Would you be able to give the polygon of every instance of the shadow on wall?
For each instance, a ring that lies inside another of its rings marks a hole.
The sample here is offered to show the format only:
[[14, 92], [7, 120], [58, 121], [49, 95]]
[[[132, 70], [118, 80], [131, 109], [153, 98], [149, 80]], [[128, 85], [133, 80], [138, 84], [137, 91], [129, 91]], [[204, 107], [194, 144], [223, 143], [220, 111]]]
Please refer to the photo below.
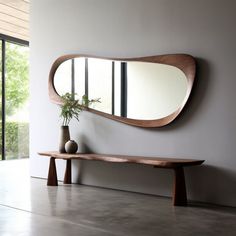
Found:
[[[174, 174], [173, 170], [158, 169], [141, 165], [133, 165], [101, 162], [77, 161], [72, 164], [76, 170], [73, 180], [74, 183], [81, 183], [87, 185], [99, 186], [107, 188], [157, 195], [171, 197], [172, 193]], [[231, 187], [236, 185], [236, 172], [228, 169], [220, 168], [208, 165], [203, 165], [198, 167], [189, 167], [185, 168], [186, 183], [188, 200], [207, 203], [213, 203], [223, 205], [227, 202], [227, 206], [236, 206], [234, 197], [236, 193], [236, 189]]]
[[236, 186], [236, 172], [228, 169], [207, 165], [191, 168], [186, 168], [186, 182], [188, 193], [188, 197], [192, 200], [206, 202], [210, 203], [213, 202], [224, 206], [226, 201], [228, 206], [235, 206], [235, 201], [234, 197], [236, 193], [236, 188], [232, 188], [232, 186]]
[[151, 166], [147, 166], [138, 164], [122, 163], [103, 162], [97, 161], [89, 161], [82, 160], [78, 161], [74, 161], [73, 164], [73, 183], [81, 183], [87, 185], [102, 187], [113, 189], [122, 190], [133, 192], [143, 193], [155, 195], [168, 196], [170, 197], [172, 193], [173, 181], [174, 174], [173, 170], [168, 169], [158, 169]]
[[94, 151], [91, 146], [88, 145], [89, 142], [86, 136], [82, 134], [81, 136], [80, 134], [78, 145], [78, 150], [82, 153], [94, 153]]

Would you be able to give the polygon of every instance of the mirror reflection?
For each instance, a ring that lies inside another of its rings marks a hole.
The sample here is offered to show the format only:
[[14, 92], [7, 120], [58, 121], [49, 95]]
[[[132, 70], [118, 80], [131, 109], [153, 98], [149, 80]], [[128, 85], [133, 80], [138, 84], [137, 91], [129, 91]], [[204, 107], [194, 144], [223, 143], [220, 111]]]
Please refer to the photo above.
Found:
[[93, 109], [110, 114], [134, 119], [147, 120], [159, 119], [167, 116], [173, 113], [180, 107], [184, 100], [187, 92], [188, 85], [186, 76], [181, 70], [176, 67], [168, 65], [148, 62], [130, 61], [118, 61], [103, 59], [78, 57], [65, 61], [57, 68], [54, 77], [54, 86], [58, 94], [62, 95], [67, 92], [75, 94], [75, 99], [80, 99], [85, 93], [89, 99], [96, 98], [100, 98], [101, 102], [94, 105]]

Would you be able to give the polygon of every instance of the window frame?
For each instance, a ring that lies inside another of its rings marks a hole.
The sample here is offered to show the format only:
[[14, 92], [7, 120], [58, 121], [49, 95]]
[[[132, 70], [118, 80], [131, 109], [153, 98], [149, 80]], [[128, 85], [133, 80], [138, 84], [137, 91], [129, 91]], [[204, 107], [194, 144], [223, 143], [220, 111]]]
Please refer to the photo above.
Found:
[[0, 98], [2, 103], [2, 110], [0, 111], [2, 116], [2, 128], [1, 126], [2, 132], [1, 141], [2, 145], [1, 156], [1, 161], [6, 160], [5, 133], [6, 116], [5, 111], [5, 104], [6, 100], [5, 93], [5, 78], [6, 54], [6, 42], [17, 44], [21, 46], [25, 46], [29, 47], [29, 42], [27, 41], [12, 37], [7, 35], [1, 34], [0, 33], [1, 53], [2, 64], [0, 65], [2, 68], [1, 83], [2, 97]]

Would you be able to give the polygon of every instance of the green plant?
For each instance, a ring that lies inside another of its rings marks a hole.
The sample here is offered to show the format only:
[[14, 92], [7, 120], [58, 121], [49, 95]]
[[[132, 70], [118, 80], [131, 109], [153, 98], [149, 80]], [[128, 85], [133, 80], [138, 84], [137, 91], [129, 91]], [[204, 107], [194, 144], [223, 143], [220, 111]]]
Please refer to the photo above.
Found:
[[[24, 105], [27, 100], [29, 96], [29, 51], [22, 46], [10, 43], [6, 43], [6, 69], [5, 73], [6, 79], [5, 77], [6, 82], [5, 87], [6, 87], [5, 96], [6, 101], [7, 101], [5, 105], [6, 115], [9, 116], [13, 115], [16, 111]], [[2, 108], [2, 104], [0, 104], [0, 111]], [[0, 65], [0, 74], [2, 69]], [[3, 93], [0, 91], [0, 95]], [[1, 63], [1, 58], [0, 61]]]
[[[6, 136], [5, 142], [6, 158], [7, 160], [14, 159], [29, 157], [29, 123], [25, 122], [16, 121], [9, 121], [11, 122], [6, 122], [5, 127], [5, 138]], [[2, 135], [2, 131], [0, 128], [0, 138]], [[0, 141], [0, 151], [2, 148], [2, 144]], [[1, 121], [0, 125], [2, 125]]]
[[62, 125], [64, 126], [68, 126], [72, 118], [75, 118], [78, 122], [79, 120], [79, 116], [81, 111], [86, 109], [90, 105], [97, 102], [100, 102], [100, 97], [99, 99], [95, 99], [89, 100], [87, 96], [85, 94], [82, 98], [81, 103], [78, 98], [78, 100], [75, 100], [74, 98], [74, 94], [67, 93], [62, 96], [62, 100], [63, 102], [61, 106], [60, 104], [61, 111], [60, 116], [62, 119]]

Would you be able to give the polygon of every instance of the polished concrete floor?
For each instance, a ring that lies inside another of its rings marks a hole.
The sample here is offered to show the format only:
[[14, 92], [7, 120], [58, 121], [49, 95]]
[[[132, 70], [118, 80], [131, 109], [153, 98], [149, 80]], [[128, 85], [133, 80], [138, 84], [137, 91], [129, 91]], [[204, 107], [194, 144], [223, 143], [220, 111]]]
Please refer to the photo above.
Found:
[[48, 187], [45, 180], [32, 178], [28, 177], [28, 160], [18, 160], [16, 161], [0, 162], [0, 236], [60, 236], [64, 235], [69, 236], [110, 236], [114, 235], [119, 236], [123, 235], [128, 236], [160, 236], [165, 235], [170, 236], [201, 235], [223, 235], [225, 236], [236, 235], [236, 209], [198, 204], [191, 204], [187, 207], [173, 207], [171, 204], [171, 199], [141, 194], [77, 185], [63, 185], [62, 183], [57, 187]]

